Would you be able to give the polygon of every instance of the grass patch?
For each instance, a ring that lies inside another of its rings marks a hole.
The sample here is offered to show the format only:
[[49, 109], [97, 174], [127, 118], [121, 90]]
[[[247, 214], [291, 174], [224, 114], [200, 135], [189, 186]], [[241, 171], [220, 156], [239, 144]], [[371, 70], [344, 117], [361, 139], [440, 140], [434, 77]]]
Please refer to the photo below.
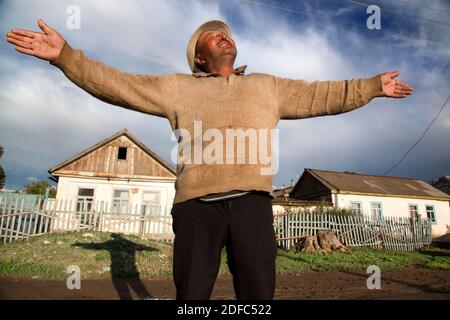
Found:
[[[65, 233], [56, 233], [21, 241], [17, 241], [7, 244], [0, 244], [0, 277], [17, 277], [66, 280], [68, 276], [66, 272], [68, 266], [75, 265], [80, 266], [82, 279], [93, 279], [117, 277], [132, 277], [138, 275], [144, 279], [172, 278], [172, 244], [142, 239], [136, 236], [117, 235], [109, 233], [93, 232], [86, 234], [82, 232], [67, 232]], [[353, 248], [347, 253], [335, 252], [330, 254], [310, 253], [299, 253], [279, 249], [276, 264], [277, 274], [295, 274], [308, 271], [365, 271], [369, 265], [377, 265], [384, 271], [399, 271], [412, 266], [441, 270], [450, 270], [450, 249], [429, 248], [417, 251], [400, 251], [378, 250], [367, 248]], [[226, 250], [223, 249], [219, 275], [230, 275], [226, 262]]]
[[129, 277], [136, 276], [139, 272], [141, 277], [153, 279], [170, 277], [172, 273], [172, 244], [155, 241], [144, 240], [136, 236], [115, 235], [110, 233], [94, 232], [85, 233], [81, 232], [67, 232], [65, 233], [56, 233], [0, 245], [0, 276], [23, 277], [36, 277], [42, 279], [65, 279], [69, 276], [66, 272], [69, 265], [76, 265], [80, 267], [82, 279], [109, 278], [113, 276], [122, 277]]
[[[327, 254], [313, 253], [305, 253], [281, 250], [278, 251], [277, 272], [281, 274], [284, 273], [294, 273], [311, 270], [324, 272], [327, 271], [365, 271], [369, 265], [377, 265], [382, 271], [400, 271], [413, 265], [423, 265], [434, 258], [416, 251], [409, 252], [405, 251], [399, 251], [377, 250], [369, 248], [353, 248], [347, 253], [335, 252]], [[450, 256], [447, 256], [446, 264], [450, 264]]]

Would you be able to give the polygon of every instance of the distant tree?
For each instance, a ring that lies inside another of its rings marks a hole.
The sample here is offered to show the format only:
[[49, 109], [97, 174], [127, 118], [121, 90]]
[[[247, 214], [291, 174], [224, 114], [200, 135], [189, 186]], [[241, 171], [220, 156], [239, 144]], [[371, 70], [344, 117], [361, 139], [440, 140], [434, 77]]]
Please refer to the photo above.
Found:
[[[5, 183], [6, 177], [5, 173], [3, 169], [0, 164], [0, 189], [2, 189], [4, 187]], [[1, 158], [4, 152], [4, 149], [1, 145], [0, 147], [0, 158]]]
[[48, 197], [51, 198], [56, 198], [56, 193], [57, 189], [55, 187], [51, 186], [51, 190], [50, 188]]
[[56, 188], [50, 185], [51, 184], [47, 181], [44, 180], [40, 181], [36, 181], [29, 184], [25, 186], [25, 193], [28, 194], [45, 195], [46, 189], [50, 187], [49, 194], [49, 198], [55, 198], [56, 196]]

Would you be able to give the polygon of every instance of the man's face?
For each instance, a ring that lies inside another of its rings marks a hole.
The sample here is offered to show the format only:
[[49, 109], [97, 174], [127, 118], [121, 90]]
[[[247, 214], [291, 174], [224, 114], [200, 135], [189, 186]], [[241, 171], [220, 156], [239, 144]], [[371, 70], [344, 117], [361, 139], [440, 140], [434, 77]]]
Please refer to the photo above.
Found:
[[199, 38], [197, 42], [196, 49], [196, 63], [199, 65], [203, 64], [202, 61], [219, 60], [223, 60], [224, 57], [228, 56], [233, 62], [236, 57], [237, 53], [235, 42], [220, 31], [211, 30], [203, 33]]

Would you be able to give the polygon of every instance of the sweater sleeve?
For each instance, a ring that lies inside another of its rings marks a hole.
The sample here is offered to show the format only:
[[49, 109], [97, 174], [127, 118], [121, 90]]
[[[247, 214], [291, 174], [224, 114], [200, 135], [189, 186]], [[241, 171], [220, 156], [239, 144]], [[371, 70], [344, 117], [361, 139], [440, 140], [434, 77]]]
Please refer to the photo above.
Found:
[[384, 96], [382, 89], [381, 78], [378, 76], [370, 78], [365, 78], [349, 80], [333, 81], [317, 81], [309, 83], [302, 80], [296, 80], [274, 77], [275, 84], [277, 95], [280, 119], [298, 119], [318, 116], [339, 114], [353, 110], [366, 104], [376, 97]]
[[75, 84], [93, 96], [105, 102], [144, 113], [167, 118], [170, 112], [171, 104], [176, 93], [177, 80], [175, 74], [160, 76], [136, 75], [121, 71], [85, 56], [81, 50], [72, 49], [68, 43], [66, 42], [58, 59], [49, 63], [60, 68], [67, 77]]

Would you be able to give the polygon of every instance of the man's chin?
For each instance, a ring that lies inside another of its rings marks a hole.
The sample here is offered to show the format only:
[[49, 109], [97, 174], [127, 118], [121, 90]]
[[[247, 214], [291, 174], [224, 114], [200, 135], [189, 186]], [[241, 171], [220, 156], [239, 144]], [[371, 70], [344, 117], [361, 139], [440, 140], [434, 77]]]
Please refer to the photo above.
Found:
[[237, 52], [236, 48], [232, 46], [223, 46], [225, 47], [221, 47], [221, 50], [222, 54], [236, 54]]

